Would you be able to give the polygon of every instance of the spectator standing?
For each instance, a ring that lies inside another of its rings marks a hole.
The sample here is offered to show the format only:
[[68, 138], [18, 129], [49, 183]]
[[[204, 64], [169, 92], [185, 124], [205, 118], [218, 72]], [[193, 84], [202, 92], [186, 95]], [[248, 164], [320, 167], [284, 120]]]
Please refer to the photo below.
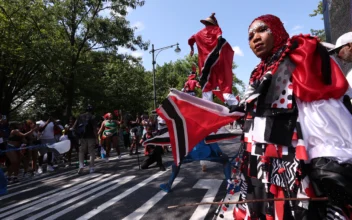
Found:
[[79, 167], [78, 174], [82, 174], [84, 167], [84, 157], [86, 152], [88, 151], [90, 155], [90, 173], [94, 173], [95, 148], [95, 147], [97, 143], [97, 124], [95, 120], [95, 116], [92, 113], [94, 108], [90, 105], [88, 105], [86, 109], [86, 112], [82, 114], [79, 116], [76, 130], [78, 135], [79, 136], [81, 145], [79, 151]]

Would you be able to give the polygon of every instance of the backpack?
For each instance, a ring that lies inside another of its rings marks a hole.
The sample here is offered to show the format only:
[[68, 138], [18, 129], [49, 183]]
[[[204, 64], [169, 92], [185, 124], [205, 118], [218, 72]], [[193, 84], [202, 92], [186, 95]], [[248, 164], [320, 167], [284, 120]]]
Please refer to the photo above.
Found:
[[77, 126], [76, 133], [78, 137], [82, 138], [85, 133], [86, 133], [88, 125], [89, 125], [91, 118], [92, 120], [92, 115], [88, 114], [83, 114], [79, 119], [79, 124]]

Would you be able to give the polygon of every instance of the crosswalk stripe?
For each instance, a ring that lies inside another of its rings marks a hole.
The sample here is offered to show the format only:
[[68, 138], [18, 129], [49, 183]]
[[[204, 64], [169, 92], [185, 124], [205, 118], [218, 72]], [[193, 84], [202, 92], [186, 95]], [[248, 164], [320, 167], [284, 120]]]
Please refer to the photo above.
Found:
[[[161, 190], [154, 196], [141, 206], [132, 213], [124, 218], [123, 220], [138, 220], [142, 218], [153, 206], [157, 203], [167, 194], [165, 191]], [[183, 180], [183, 176], [182, 178], [177, 178], [174, 180], [173, 187], [174, 187], [180, 182]]]
[[[52, 212], [58, 209], [74, 202], [96, 192], [105, 188], [109, 188], [109, 192], [111, 189], [109, 186], [115, 183], [117, 183], [122, 179], [117, 179], [107, 183], [103, 184], [103, 182], [109, 181], [119, 176], [121, 174], [117, 174], [112, 176], [111, 176], [100, 181], [92, 185], [93, 189], [89, 190], [86, 192], [61, 203], [54, 206], [44, 211], [32, 216], [26, 219], [29, 220], [35, 220]], [[127, 182], [126, 179], [130, 180], [134, 178], [135, 176], [128, 178], [121, 178]], [[94, 194], [94, 198], [96, 198], [99, 196], [96, 194]], [[116, 185], [117, 186], [121, 186], [121, 182], [120, 184]], [[47, 201], [42, 202], [47, 204]], [[38, 204], [39, 207], [42, 204]], [[99, 185], [98, 187], [94, 187], [94, 186], [96, 186]]]
[[[11, 214], [23, 209], [31, 206], [36, 204], [49, 198], [52, 194], [67, 188], [69, 188], [74, 185], [78, 185], [79, 183], [84, 181], [88, 179], [95, 178], [101, 175], [102, 174], [92, 174], [94, 175], [89, 175], [75, 179], [78, 180], [80, 180], [75, 183], [71, 183], [63, 186], [59, 188], [39, 195], [13, 204], [0, 209], [0, 212], [10, 209], [10, 210], [4, 213], [0, 214], [0, 218]], [[32, 203], [29, 203], [27, 202], [31, 202]], [[27, 203], [29, 204], [23, 204], [26, 203]], [[35, 200], [32, 202], [31, 201]]]
[[[223, 181], [224, 180], [208, 179], [200, 179], [197, 183], [193, 188], [208, 189], [208, 190], [203, 198], [201, 202], [213, 202], [218, 191]], [[190, 219], [191, 220], [200, 220], [204, 219], [209, 210], [211, 206], [210, 204], [208, 205], [201, 205], [197, 207]]]
[[107, 177], [111, 176], [111, 174], [106, 174], [99, 177], [82, 183], [76, 186], [71, 188], [52, 195], [51, 194], [49, 198], [44, 198], [37, 201], [35, 205], [31, 205], [30, 207], [23, 210], [13, 215], [7, 217], [5, 220], [16, 219], [20, 217], [24, 216], [41, 209], [47, 206], [52, 205], [62, 200], [72, 196], [83, 191], [93, 187], [98, 184], [100, 184], [99, 180], [103, 179]]
[[122, 199], [140, 188], [144, 186], [150, 182], [163, 174], [168, 173], [164, 171], [159, 171], [159, 172], [153, 175], [141, 182], [134, 186], [135, 187], [130, 188], [123, 193], [115, 197], [110, 200], [99, 206], [95, 209], [78, 218], [77, 220], [83, 220], [88, 219], [96, 215], [101, 212], [107, 208], [111, 206]]
[[49, 175], [51, 174], [46, 175], [47, 177], [43, 178], [39, 178], [44, 176], [38, 176], [38, 178], [30, 180], [29, 181], [25, 183], [21, 182], [17, 184], [8, 186], [8, 190], [12, 190], [25, 186], [41, 181], [45, 181], [49, 179], [50, 180], [46, 182], [50, 182], [53, 178], [60, 178], [60, 177], [75, 173], [78, 171], [68, 171], [70, 172], [66, 172], [54, 175]]
[[64, 177], [60, 177], [56, 178], [51, 181], [46, 182], [44, 183], [31, 188], [29, 188], [19, 191], [8, 194], [1, 197], [0, 196], [0, 201], [13, 196], [26, 192], [31, 191], [33, 190], [41, 187], [47, 185], [51, 183], [53, 183], [69, 178], [75, 176], [77, 176], [77, 174], [71, 174], [73, 175], [69, 175]]
[[[103, 185], [95, 190], [95, 188], [94, 192], [99, 190], [102, 189], [107, 188], [95, 194], [86, 199], [82, 200], [79, 202], [71, 205], [67, 208], [44, 219], [45, 220], [51, 220], [56, 219], [61, 216], [81, 206], [86, 204], [91, 201], [109, 192], [114, 190], [135, 178], [135, 176], [127, 176], [115, 180], [109, 183]], [[93, 191], [91, 192], [80, 195], [78, 199], [82, 198], [92, 193], [93, 193]], [[70, 201], [63, 203], [65, 204], [60, 204], [60, 208], [61, 207], [75, 201]], [[119, 183], [116, 185], [108, 187], [110, 185], [115, 183]], [[77, 197], [74, 199], [77, 200]]]

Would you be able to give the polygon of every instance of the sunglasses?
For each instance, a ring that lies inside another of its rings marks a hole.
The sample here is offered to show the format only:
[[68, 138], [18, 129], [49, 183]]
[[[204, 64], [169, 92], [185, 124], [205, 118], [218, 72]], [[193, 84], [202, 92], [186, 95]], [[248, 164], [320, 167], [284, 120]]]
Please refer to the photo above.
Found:
[[336, 48], [333, 52], [333, 54], [338, 55], [342, 48], [348, 45], [349, 44], [345, 44], [343, 45], [338, 48]]

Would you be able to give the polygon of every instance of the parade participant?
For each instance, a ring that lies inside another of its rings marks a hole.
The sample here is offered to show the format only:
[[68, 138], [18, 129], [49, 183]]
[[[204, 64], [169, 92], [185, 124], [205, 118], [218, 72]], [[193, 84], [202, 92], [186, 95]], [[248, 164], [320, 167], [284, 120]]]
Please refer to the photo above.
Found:
[[[145, 156], [147, 156], [147, 158], [142, 162], [141, 169], [148, 169], [150, 165], [151, 165], [156, 162], [162, 172], [166, 170], [162, 162], [162, 150], [161, 146], [146, 146], [145, 152]], [[146, 129], [147, 132], [145, 133], [140, 141], [141, 144], [148, 139], [152, 138], [153, 136], [152, 132], [152, 128], [151, 126], [147, 126]]]
[[98, 135], [101, 135], [101, 141], [103, 141], [105, 145], [106, 149], [106, 157], [110, 157], [111, 143], [112, 143], [114, 148], [116, 149], [118, 156], [119, 160], [121, 158], [120, 154], [120, 150], [118, 144], [118, 127], [121, 123], [121, 121], [113, 120], [113, 116], [112, 113], [108, 113], [104, 115], [104, 122], [102, 122], [101, 126], [98, 132]]
[[244, 133], [245, 153], [243, 157], [242, 176], [243, 181], [239, 200], [245, 200], [269, 198], [291, 198], [328, 197], [330, 201], [324, 202], [292, 201], [280, 201], [260, 203], [250, 203], [238, 205], [234, 211], [235, 219], [325, 219], [349, 219], [347, 206], [351, 205], [352, 188], [352, 170], [351, 166], [352, 156], [352, 116], [342, 102], [342, 98], [348, 89], [348, 83], [336, 62], [332, 59], [316, 37], [305, 35], [294, 36], [290, 38], [279, 18], [272, 15], [265, 15], [257, 18], [250, 24], [248, 34], [249, 45], [253, 52], [261, 61], [251, 74], [248, 88], [240, 105], [231, 106], [231, 111], [237, 111], [244, 110], [246, 114]]
[[204, 99], [212, 101], [213, 93], [212, 95], [212, 90], [219, 87], [227, 104], [232, 105], [237, 104], [237, 101], [232, 93], [232, 89], [233, 75], [232, 68], [234, 52], [230, 45], [222, 36], [222, 31], [215, 17], [215, 13], [212, 13], [212, 15], [204, 20], [199, 21], [206, 26], [187, 41], [191, 48], [190, 56], [193, 56], [194, 52], [194, 44], [196, 43], [198, 51], [198, 63], [200, 79], [200, 83], [202, 90], [202, 96]]
[[191, 73], [188, 77], [188, 79], [185, 84], [183, 90], [187, 93], [193, 96], [195, 96], [196, 95], [195, 90], [195, 88], [201, 88], [198, 81], [196, 79], [197, 75], [196, 71], [196, 67], [194, 66], [192, 66], [192, 71]]

